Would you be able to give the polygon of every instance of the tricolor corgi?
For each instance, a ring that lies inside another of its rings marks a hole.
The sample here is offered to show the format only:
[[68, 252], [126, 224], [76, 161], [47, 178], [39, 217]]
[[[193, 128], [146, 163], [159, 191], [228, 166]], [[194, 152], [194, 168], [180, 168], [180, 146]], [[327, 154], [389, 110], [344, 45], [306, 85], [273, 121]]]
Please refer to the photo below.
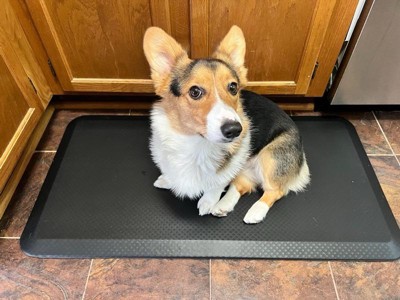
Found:
[[[192, 60], [179, 44], [170, 36], [160, 28], [152, 27], [147, 30], [144, 37], [144, 52], [151, 69], [151, 76], [157, 93], [162, 99], [154, 104], [151, 113], [151, 135], [150, 146], [153, 160], [162, 173], [154, 183], [156, 188], [169, 189], [177, 196], [198, 199], [199, 215], [211, 214], [218, 217], [223, 217], [233, 210], [241, 196], [254, 190], [259, 187], [263, 189], [263, 194], [259, 200], [253, 204], [244, 217], [244, 222], [249, 224], [260, 223], [274, 203], [291, 191], [298, 192], [304, 190], [311, 179], [299, 132], [293, 120], [273, 102], [252, 92], [245, 90], [247, 70], [244, 65], [245, 51], [245, 39], [240, 27], [233, 26], [221, 42], [211, 58]], [[221, 194], [229, 186], [226, 193], [221, 199]]]

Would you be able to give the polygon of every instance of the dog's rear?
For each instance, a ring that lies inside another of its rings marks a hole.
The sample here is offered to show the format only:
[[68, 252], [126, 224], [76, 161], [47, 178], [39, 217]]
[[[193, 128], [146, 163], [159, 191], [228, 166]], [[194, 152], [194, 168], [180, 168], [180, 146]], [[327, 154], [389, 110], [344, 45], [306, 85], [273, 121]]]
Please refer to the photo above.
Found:
[[[150, 28], [146, 33], [144, 41], [144, 50], [150, 65], [156, 92], [163, 99], [155, 105], [152, 112], [152, 134], [151, 148], [154, 160], [163, 172], [155, 183], [157, 187], [170, 189], [180, 196], [194, 197], [202, 195], [198, 203], [200, 215], [211, 213], [216, 216], [223, 216], [232, 211], [240, 196], [253, 190], [259, 186], [263, 188], [265, 194], [250, 209], [243, 220], [247, 223], [258, 223], [263, 219], [274, 202], [291, 191], [301, 191], [309, 181], [309, 173], [299, 133], [293, 121], [271, 101], [253, 93], [242, 90], [246, 83], [247, 70], [244, 66], [245, 43], [242, 31], [238, 27], [233, 26], [210, 59], [190, 60], [186, 53], [176, 41], [159, 28]], [[220, 200], [220, 195], [229, 183], [231, 184], [225, 196]]]

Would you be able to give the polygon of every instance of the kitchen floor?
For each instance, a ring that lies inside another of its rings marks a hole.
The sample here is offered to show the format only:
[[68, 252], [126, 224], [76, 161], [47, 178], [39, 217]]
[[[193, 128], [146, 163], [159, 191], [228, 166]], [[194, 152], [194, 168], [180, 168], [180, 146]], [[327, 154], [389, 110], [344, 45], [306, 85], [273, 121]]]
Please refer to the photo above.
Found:
[[[59, 110], [54, 115], [34, 155], [0, 224], [0, 299], [193, 299], [377, 299], [400, 299], [400, 260], [392, 262], [291, 261], [278, 260], [198, 259], [41, 259], [26, 257], [19, 248], [19, 239], [68, 122], [82, 114], [113, 114], [126, 115], [133, 113], [128, 110], [99, 110], [95, 111]], [[350, 120], [356, 128], [398, 223], [400, 223], [400, 112], [355, 112], [339, 114]], [[296, 115], [317, 115], [320, 113], [292, 113]]]

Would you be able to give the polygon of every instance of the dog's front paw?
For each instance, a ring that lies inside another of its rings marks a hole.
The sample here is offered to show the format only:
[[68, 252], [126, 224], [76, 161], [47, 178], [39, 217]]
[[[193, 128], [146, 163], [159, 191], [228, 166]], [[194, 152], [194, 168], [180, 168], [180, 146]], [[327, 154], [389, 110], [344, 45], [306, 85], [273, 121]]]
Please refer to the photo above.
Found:
[[207, 194], [204, 194], [199, 200], [197, 206], [199, 213], [200, 216], [206, 215], [211, 213], [212, 209], [215, 205], [218, 200], [218, 198], [213, 197]]
[[211, 210], [213, 207], [215, 202], [208, 198], [203, 196], [199, 199], [197, 207], [199, 211], [199, 215], [201, 216], [205, 215], [210, 214]]
[[265, 203], [261, 201], [257, 201], [257, 202], [253, 204], [251, 208], [249, 209], [244, 218], [243, 221], [248, 224], [255, 224], [260, 222], [264, 219], [267, 214], [269, 210], [269, 206]]
[[230, 201], [230, 199], [223, 198], [216, 204], [214, 206], [211, 211], [211, 214], [217, 217], [223, 217], [227, 216], [228, 213], [232, 212], [236, 203], [232, 201]]
[[170, 189], [171, 187], [167, 180], [166, 179], [164, 175], [160, 175], [156, 181], [154, 182], [154, 186], [161, 189]]
[[214, 216], [219, 217], [223, 217], [227, 216], [228, 213], [232, 212], [240, 197], [240, 193], [239, 193], [234, 185], [231, 185], [228, 190], [224, 197], [213, 207], [211, 212]]

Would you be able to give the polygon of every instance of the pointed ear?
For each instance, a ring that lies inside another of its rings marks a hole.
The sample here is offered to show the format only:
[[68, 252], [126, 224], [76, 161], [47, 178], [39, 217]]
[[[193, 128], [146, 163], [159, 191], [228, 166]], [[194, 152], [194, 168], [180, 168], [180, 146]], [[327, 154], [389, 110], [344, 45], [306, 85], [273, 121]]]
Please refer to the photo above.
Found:
[[244, 66], [244, 62], [246, 49], [246, 45], [244, 36], [242, 30], [238, 26], [234, 25], [223, 39], [217, 48], [213, 55], [214, 58], [220, 59], [224, 61], [233, 66], [239, 78], [241, 87], [244, 87], [247, 83], [247, 70]]
[[246, 49], [246, 45], [244, 36], [242, 31], [237, 25], [233, 25], [227, 34], [223, 39], [217, 48], [213, 55], [213, 57], [223, 60], [233, 65], [237, 69], [244, 67], [244, 62]]
[[166, 82], [173, 68], [181, 58], [188, 60], [187, 52], [170, 36], [160, 28], [156, 27], [149, 27], [145, 33], [144, 37], [143, 46], [144, 52], [151, 69], [151, 75], [157, 93], [161, 92], [165, 87]]

